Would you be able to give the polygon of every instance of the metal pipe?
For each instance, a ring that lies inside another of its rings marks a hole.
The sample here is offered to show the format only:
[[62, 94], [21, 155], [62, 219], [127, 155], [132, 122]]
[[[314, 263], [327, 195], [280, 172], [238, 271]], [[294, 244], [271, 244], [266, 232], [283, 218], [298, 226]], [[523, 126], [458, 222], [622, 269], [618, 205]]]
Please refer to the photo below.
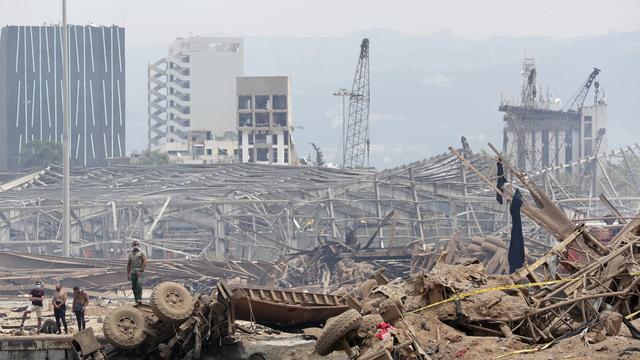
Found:
[[63, 248], [62, 255], [66, 257], [70, 256], [70, 179], [69, 175], [70, 159], [69, 128], [69, 72], [69, 55], [67, 18], [66, 5], [66, 0], [62, 0], [62, 15], [63, 37], [62, 51], [63, 55], [63, 227], [62, 240]]

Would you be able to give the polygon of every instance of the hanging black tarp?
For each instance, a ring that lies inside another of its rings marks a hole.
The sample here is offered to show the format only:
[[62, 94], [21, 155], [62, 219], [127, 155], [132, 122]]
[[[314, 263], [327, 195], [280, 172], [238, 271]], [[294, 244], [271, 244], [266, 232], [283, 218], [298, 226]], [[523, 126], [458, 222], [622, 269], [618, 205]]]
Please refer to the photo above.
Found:
[[522, 199], [520, 191], [516, 189], [511, 203], [510, 210], [512, 221], [511, 239], [509, 244], [508, 257], [510, 273], [514, 273], [518, 269], [523, 266], [525, 259], [525, 253], [520, 210], [522, 205]]

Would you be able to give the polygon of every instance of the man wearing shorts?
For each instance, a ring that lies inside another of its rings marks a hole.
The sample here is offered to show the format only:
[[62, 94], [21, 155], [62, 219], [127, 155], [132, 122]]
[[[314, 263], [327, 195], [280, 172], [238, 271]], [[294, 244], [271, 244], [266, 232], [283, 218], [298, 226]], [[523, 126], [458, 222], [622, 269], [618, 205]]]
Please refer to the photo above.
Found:
[[38, 330], [39, 332], [42, 325], [42, 319], [43, 303], [45, 294], [40, 281], [37, 281], [35, 287], [30, 294], [31, 304], [26, 310], [23, 315], [22, 322], [20, 327], [22, 328], [28, 315], [33, 312], [36, 314], [38, 322]]

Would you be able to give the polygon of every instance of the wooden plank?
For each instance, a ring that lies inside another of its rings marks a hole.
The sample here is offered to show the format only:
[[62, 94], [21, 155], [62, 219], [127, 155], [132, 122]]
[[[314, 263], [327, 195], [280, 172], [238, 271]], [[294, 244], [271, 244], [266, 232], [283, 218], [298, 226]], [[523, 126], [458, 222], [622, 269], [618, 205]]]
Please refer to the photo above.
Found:
[[532, 264], [521, 268], [511, 275], [514, 282], [520, 281], [534, 272], [538, 268], [544, 264], [553, 256], [557, 253], [564, 251], [569, 244], [570, 244], [582, 234], [584, 230], [584, 224], [580, 224], [573, 233], [557, 244], [548, 252], [542, 257], [537, 260]]

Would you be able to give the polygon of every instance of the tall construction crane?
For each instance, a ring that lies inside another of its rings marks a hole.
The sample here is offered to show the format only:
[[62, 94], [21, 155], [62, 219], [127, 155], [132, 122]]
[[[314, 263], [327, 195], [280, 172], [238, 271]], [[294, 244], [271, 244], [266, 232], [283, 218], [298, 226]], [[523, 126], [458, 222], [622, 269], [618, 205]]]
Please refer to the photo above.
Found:
[[587, 95], [590, 89], [592, 84], [600, 72], [601, 70], [595, 67], [591, 73], [583, 84], [576, 93], [569, 100], [565, 109], [567, 111], [578, 111], [583, 105]]
[[370, 103], [369, 40], [366, 38], [362, 40], [359, 58], [355, 74], [352, 90], [350, 94], [349, 101], [348, 119], [346, 125], [346, 134], [345, 145], [343, 149], [343, 167], [351, 169], [363, 169], [368, 168], [370, 143], [369, 136], [369, 107]]

